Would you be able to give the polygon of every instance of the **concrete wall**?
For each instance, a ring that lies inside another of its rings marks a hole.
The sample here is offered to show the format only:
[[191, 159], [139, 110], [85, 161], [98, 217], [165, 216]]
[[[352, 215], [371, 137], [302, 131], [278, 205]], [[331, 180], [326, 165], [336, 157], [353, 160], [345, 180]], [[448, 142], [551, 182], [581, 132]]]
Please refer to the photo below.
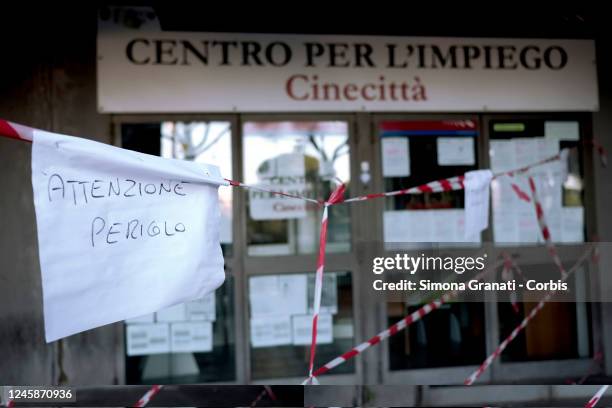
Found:
[[[45, 344], [42, 311], [42, 296], [31, 182], [30, 158], [31, 146], [26, 143], [0, 138], [0, 170], [3, 191], [0, 195], [0, 315], [0, 384], [113, 384], [121, 382], [123, 374], [122, 357], [118, 359], [117, 346], [122, 342], [116, 326], [108, 326], [49, 345]], [[3, 25], [0, 39], [4, 54], [0, 66], [0, 117], [11, 121], [57, 132], [82, 136], [110, 143], [110, 117], [96, 114], [96, 82], [95, 78], [96, 38], [96, 9], [85, 7], [78, 11], [82, 18], [75, 18], [73, 14], [64, 14], [62, 10], [38, 10], [39, 17], [32, 20], [26, 10], [20, 10], [13, 21]], [[25, 36], [23, 31], [36, 26], [35, 35]]]

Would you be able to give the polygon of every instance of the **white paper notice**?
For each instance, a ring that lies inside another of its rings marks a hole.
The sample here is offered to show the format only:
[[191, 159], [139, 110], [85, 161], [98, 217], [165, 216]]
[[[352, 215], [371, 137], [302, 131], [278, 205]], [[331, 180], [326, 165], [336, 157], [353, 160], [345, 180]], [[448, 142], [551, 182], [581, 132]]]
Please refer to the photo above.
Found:
[[251, 316], [255, 317], [262, 316], [282, 314], [286, 315], [306, 313], [307, 307], [307, 276], [304, 274], [288, 275], [257, 276], [249, 278], [249, 297], [251, 308]]
[[213, 345], [213, 326], [212, 322], [184, 322], [180, 323], [171, 323], [171, 352], [207, 352], [212, 351]]
[[405, 177], [410, 176], [411, 172], [410, 167], [410, 162], [409, 139], [406, 137], [384, 137], [381, 139], [382, 149], [382, 159], [383, 177]]
[[157, 354], [166, 353], [170, 353], [170, 338], [169, 325], [165, 323], [155, 323], [153, 324], [146, 324], [128, 325], [126, 329], [127, 349], [127, 355], [131, 356]]
[[186, 303], [186, 310], [187, 320], [194, 321], [216, 321], [216, 301], [215, 292], [205, 296], [205, 297]]
[[251, 343], [254, 348], [275, 346], [282, 345], [287, 345], [292, 343], [292, 336], [291, 317], [287, 315], [285, 316], [271, 316], [251, 318], [250, 323], [250, 329]]
[[203, 296], [219, 287], [224, 281], [223, 259], [219, 241], [219, 211], [217, 187], [224, 183], [216, 167], [142, 154], [83, 139], [35, 131], [32, 152], [32, 181], [36, 214], [42, 280], [46, 338], [48, 342], [96, 327], [139, 316]]
[[490, 140], [490, 157], [491, 169], [494, 173], [503, 172], [516, 169], [517, 168], [516, 161], [516, 150], [514, 140]]
[[[312, 340], [312, 315], [296, 315], [292, 317], [292, 329], [293, 345], [310, 345]], [[317, 327], [317, 344], [331, 344], [333, 341], [333, 322], [332, 315], [328, 314], [320, 314], [318, 318]]]
[[437, 137], [437, 157], [438, 165], [475, 165], [474, 137]]
[[515, 159], [517, 168], [531, 165], [538, 161], [539, 147], [539, 143], [538, 138], [515, 138], [513, 140], [515, 148]]
[[557, 140], [562, 140], [579, 141], [579, 123], [575, 121], [545, 121], [545, 137]]
[[562, 242], [571, 243], [584, 242], [584, 211], [583, 207], [563, 207], [561, 217]]
[[386, 243], [427, 243], [431, 242], [444, 243], [455, 243], [480, 242], [480, 234], [477, 233], [467, 236], [465, 230], [465, 211], [461, 209], [436, 209], [434, 210], [409, 210], [385, 211], [383, 214], [384, 239]]
[[156, 322], [177, 322], [186, 320], [186, 306], [183, 302], [182, 304], [178, 304], [161, 310], [156, 313]]
[[482, 170], [472, 171], [465, 173], [465, 180], [464, 184], [465, 188], [465, 238], [472, 237], [488, 227], [489, 207], [489, 199], [490, 183], [493, 175], [491, 170]]
[[135, 324], [150, 323], [154, 323], [155, 321], [155, 313], [151, 313], [146, 315], [135, 318], [128, 319], [124, 322], [127, 324]]

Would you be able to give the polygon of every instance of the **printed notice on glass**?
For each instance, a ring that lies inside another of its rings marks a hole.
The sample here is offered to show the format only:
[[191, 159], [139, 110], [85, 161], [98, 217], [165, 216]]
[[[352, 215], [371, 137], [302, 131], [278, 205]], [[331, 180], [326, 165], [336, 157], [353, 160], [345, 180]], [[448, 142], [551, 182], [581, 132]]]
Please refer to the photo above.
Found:
[[156, 313], [156, 322], [177, 322], [186, 320], [186, 304], [182, 303], [161, 310]]
[[475, 165], [474, 137], [437, 137], [437, 157], [438, 165], [446, 166], [447, 165]]
[[154, 323], [155, 321], [155, 316], [154, 312], [149, 314], [138, 317], [125, 320], [126, 325], [127, 324], [135, 324], [150, 323]]
[[212, 322], [203, 321], [201, 322], [191, 322], [171, 323], [171, 352], [175, 353], [182, 352], [207, 352], [212, 351], [213, 345], [213, 326]]
[[[263, 347], [267, 347], [283, 345], [288, 345], [292, 343], [292, 335], [291, 316], [287, 315], [281, 316], [270, 316], [251, 318], [250, 323], [250, 334], [252, 347], [256, 348]], [[281, 308], [282, 304], [277, 306]]]
[[482, 170], [472, 171], [465, 173], [464, 189], [465, 201], [465, 229], [464, 233], [466, 238], [472, 237], [476, 234], [479, 234], [488, 227], [489, 209], [489, 201], [490, 183], [493, 175], [491, 170]]
[[127, 354], [129, 356], [148, 355], [155, 354], [170, 353], [170, 336], [169, 325], [166, 323], [155, 323], [153, 324], [146, 324], [128, 325], [126, 328]]
[[200, 299], [186, 303], [186, 314], [187, 320], [192, 321], [216, 321], [216, 298], [214, 292]]
[[[292, 317], [292, 329], [293, 345], [310, 345], [312, 340], [312, 315], [296, 315]], [[331, 344], [333, 341], [333, 319], [331, 314], [320, 314], [317, 323], [317, 344]]]
[[409, 139], [406, 137], [384, 137], [381, 139], [382, 153], [382, 159], [383, 177], [407, 177], [411, 175], [410, 166], [410, 162]]
[[545, 137], [556, 140], [560, 140], [579, 141], [579, 123], [576, 121], [547, 121], [544, 123], [545, 131]]
[[307, 303], [307, 277], [304, 273], [295, 275], [287, 275], [257, 276], [249, 278], [249, 299], [251, 307], [251, 314], [253, 317], [279, 314], [302, 314], [306, 313]]

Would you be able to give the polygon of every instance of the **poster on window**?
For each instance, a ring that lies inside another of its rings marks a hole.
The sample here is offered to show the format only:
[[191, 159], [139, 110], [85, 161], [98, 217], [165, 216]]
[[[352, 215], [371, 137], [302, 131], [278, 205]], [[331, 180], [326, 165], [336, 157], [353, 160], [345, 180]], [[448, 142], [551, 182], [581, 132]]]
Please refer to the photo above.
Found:
[[249, 209], [251, 220], [276, 220], [305, 218], [306, 214], [306, 203], [302, 200], [271, 193], [271, 191], [300, 196], [308, 196], [305, 174], [305, 156], [301, 153], [287, 153], [263, 161], [257, 170], [259, 182], [254, 188], [249, 190]]

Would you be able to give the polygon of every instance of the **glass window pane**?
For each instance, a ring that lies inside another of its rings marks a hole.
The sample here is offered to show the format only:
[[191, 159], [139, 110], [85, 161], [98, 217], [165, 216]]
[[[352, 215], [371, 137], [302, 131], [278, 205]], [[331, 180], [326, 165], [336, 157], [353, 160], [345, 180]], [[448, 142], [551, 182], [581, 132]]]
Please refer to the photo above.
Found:
[[[196, 301], [177, 305], [149, 315], [127, 320], [125, 325], [126, 341], [126, 380], [128, 384], [157, 383], [182, 383], [232, 381], [236, 379], [235, 364], [235, 337], [233, 287], [233, 277], [227, 274], [225, 283], [211, 295]], [[224, 176], [231, 177], [231, 131], [229, 122], [164, 122], [160, 123], [126, 124], [121, 125], [122, 147], [144, 153], [217, 165]], [[222, 247], [226, 258], [231, 250], [232, 195], [230, 187], [221, 187], [219, 192], [222, 212]]]
[[[389, 339], [389, 366], [391, 370], [397, 370], [454, 366], [461, 366], [479, 364], [485, 359], [485, 338], [484, 307], [482, 303], [452, 302], [444, 305], [423, 319], [419, 320]], [[418, 309], [421, 305], [408, 305], [396, 302], [388, 304], [388, 327], [402, 318]]]
[[[578, 148], [570, 150], [566, 175], [560, 160], [533, 168], [530, 172], [535, 178], [537, 191], [553, 241], [561, 243], [584, 242], [584, 234], [583, 179], [581, 173], [579, 134], [579, 123], [575, 121], [554, 121], [540, 119], [516, 120], [492, 121], [490, 125], [490, 148], [489, 153], [492, 172], [497, 173], [526, 166], [555, 155], [565, 148]], [[533, 244], [544, 241], [535, 216], [533, 204], [520, 199], [511, 187], [509, 177], [494, 179], [491, 186], [494, 242], [505, 245]], [[511, 180], [523, 191], [530, 195], [527, 177], [517, 176]]]
[[174, 306], [143, 317], [126, 321], [126, 384], [161, 383], [189, 383], [231, 381], [236, 380], [235, 363], [235, 345], [233, 295], [233, 278], [228, 276], [225, 283], [212, 294], [203, 299]]
[[[203, 122], [199, 121], [189, 122], [176, 122], [166, 121], [161, 124], [161, 157], [174, 158], [210, 164], [218, 166], [223, 177], [232, 179], [232, 150], [231, 123], [227, 121], [219, 121]], [[232, 186], [219, 186], [219, 200], [221, 212], [220, 239], [225, 257], [231, 256], [232, 230]]]
[[[316, 199], [327, 199], [339, 180], [349, 185], [350, 177], [348, 135], [347, 122], [248, 122], [244, 125], [243, 148], [244, 178], [245, 183], [276, 191], [294, 194]], [[304, 254], [316, 253], [318, 249], [318, 238], [322, 211], [319, 206], [302, 200], [278, 196], [255, 190], [249, 190], [247, 212], [247, 239], [249, 255], [258, 256]], [[350, 218], [348, 206], [334, 206], [329, 209], [329, 218], [327, 252], [345, 252], [350, 250]]]
[[[251, 367], [252, 379], [260, 379], [284, 377], [305, 377], [308, 365], [311, 340], [312, 314], [314, 287], [314, 274], [308, 274], [291, 274], [250, 276], [249, 281]], [[318, 323], [316, 366], [326, 363], [354, 346], [354, 335], [352, 285], [351, 273], [345, 272], [325, 272], [321, 308]], [[350, 361], [333, 370], [337, 374], [354, 372], [354, 362]]]
[[[501, 357], [503, 361], [530, 361], [577, 358], [584, 358], [590, 356], [590, 333], [589, 322], [590, 304], [585, 302], [575, 302], [575, 298], [584, 298], [586, 289], [585, 280], [587, 274], [580, 270], [568, 279], [568, 293], [559, 292], [555, 296], [556, 301], [548, 302], [508, 346]], [[504, 339], [515, 329], [537, 304], [542, 299], [542, 292], [532, 292], [517, 293], [516, 303], [502, 302], [498, 304], [498, 310], [500, 330], [500, 338]], [[539, 281], [544, 282], [549, 280], [556, 281], [559, 277], [559, 271], [555, 266], [548, 264], [520, 266], [523, 272], [528, 277], [537, 276]]]
[[[416, 186], [429, 182], [460, 175], [478, 168], [477, 149], [478, 126], [476, 122], [471, 120], [427, 120], [423, 121], [386, 121], [379, 124], [379, 132], [381, 147], [381, 160], [385, 191], [393, 191]], [[386, 243], [427, 243], [432, 242], [445, 243], [480, 242], [480, 235], [466, 238], [464, 231], [464, 195], [462, 190], [454, 191], [394, 196], [386, 198], [383, 219], [384, 239]]]

